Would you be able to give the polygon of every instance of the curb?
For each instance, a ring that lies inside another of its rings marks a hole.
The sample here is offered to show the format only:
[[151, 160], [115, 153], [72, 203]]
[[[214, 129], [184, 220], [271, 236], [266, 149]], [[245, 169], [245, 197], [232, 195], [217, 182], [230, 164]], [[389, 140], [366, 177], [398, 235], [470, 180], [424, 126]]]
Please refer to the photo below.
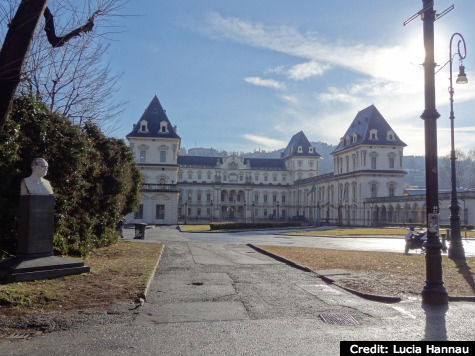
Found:
[[448, 296], [448, 300], [454, 302], [461, 302], [459, 301], [466, 302], [475, 302], [475, 296]]
[[147, 295], [149, 291], [151, 283], [154, 277], [162, 256], [165, 249], [165, 245], [162, 245], [162, 248], [160, 253], [157, 259], [157, 261], [150, 275], [143, 293], [144, 299], [146, 300]]
[[401, 302], [402, 299], [400, 297], [388, 296], [377, 295], [373, 294], [365, 293], [346, 287], [342, 286], [337, 283], [331, 278], [317, 273], [311, 269], [305, 266], [299, 264], [291, 260], [272, 253], [258, 247], [250, 243], [246, 246], [248, 246], [261, 253], [268, 256], [273, 258], [290, 266], [306, 272], [311, 272], [328, 284], [332, 284], [338, 287], [362, 298], [369, 300], [386, 303], [396, 303]]
[[294, 262], [289, 259], [284, 258], [280, 256], [267, 251], [256, 246], [248, 242], [247, 246], [248, 246], [260, 253], [268, 256], [274, 259], [287, 265], [305, 272], [313, 272], [312, 270], [305, 266], [303, 266]]
[[309, 235], [297, 234], [275, 233], [274, 235], [292, 236], [295, 237], [314, 237], [335, 238], [374, 238], [395, 239], [404, 239], [404, 236], [388, 235], [371, 235], [367, 236], [363, 235], [344, 235], [340, 236], [330, 235]]

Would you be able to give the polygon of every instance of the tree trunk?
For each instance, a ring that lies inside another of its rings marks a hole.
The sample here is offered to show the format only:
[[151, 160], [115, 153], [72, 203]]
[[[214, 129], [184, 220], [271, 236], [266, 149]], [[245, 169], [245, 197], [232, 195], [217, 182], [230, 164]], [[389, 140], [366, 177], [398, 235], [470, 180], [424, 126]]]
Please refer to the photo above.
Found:
[[47, 0], [22, 0], [13, 19], [10, 24], [0, 54], [0, 132], [2, 131], [7, 117], [8, 111], [15, 94], [15, 92], [20, 80], [20, 74], [35, 30], [47, 4]]

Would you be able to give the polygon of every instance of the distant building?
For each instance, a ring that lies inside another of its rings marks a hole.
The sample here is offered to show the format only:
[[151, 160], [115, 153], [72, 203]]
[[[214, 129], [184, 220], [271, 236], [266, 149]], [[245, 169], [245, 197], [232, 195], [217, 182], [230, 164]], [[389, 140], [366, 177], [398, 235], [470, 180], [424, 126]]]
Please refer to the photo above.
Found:
[[[319, 162], [321, 158], [302, 131], [292, 136], [280, 158], [245, 158], [233, 154], [226, 157], [194, 156], [179, 156], [181, 140], [158, 100], [156, 95], [127, 137], [143, 176], [140, 205], [136, 212], [126, 217], [127, 222], [145, 222], [149, 224], [177, 224], [179, 220], [187, 222], [203, 222], [229, 220], [252, 221], [275, 220], [303, 220], [318, 224], [371, 225], [398, 223], [424, 223], [424, 198], [404, 195], [403, 149], [406, 145], [397, 135], [373, 104], [358, 113], [332, 154], [334, 161], [334, 172], [319, 175]], [[462, 200], [462, 222], [473, 224], [475, 194], [467, 193], [468, 200]]]

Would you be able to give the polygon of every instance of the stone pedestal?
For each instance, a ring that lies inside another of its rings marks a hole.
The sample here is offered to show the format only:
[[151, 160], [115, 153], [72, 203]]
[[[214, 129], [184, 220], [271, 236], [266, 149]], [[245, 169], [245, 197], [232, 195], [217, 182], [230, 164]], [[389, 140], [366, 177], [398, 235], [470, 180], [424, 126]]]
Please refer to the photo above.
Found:
[[22, 195], [20, 199], [19, 222], [19, 235], [17, 251], [17, 256], [6, 260], [0, 263], [0, 281], [7, 282], [29, 281], [33, 280], [54, 278], [67, 275], [89, 272], [90, 268], [85, 266], [83, 262], [68, 258], [64, 258], [53, 255], [54, 210], [55, 202], [53, 195]]
[[41, 257], [46, 256], [51, 256], [53, 252], [54, 214], [55, 201], [53, 195], [25, 195], [20, 197], [19, 222], [19, 236], [17, 248], [17, 256]]

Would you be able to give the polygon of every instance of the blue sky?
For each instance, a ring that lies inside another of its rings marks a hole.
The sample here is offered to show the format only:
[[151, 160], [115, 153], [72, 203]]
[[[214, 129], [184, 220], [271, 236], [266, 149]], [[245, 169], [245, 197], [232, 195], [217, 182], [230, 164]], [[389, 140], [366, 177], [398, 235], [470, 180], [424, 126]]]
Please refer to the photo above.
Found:
[[[423, 110], [423, 70], [419, 64], [423, 62], [422, 21], [417, 19], [404, 28], [401, 22], [420, 9], [423, 1], [405, 0], [392, 1], [372, 0], [345, 1], [221, 0], [176, 0], [170, 1], [132, 0], [121, 12], [130, 15], [119, 20], [125, 31], [115, 38], [110, 51], [113, 70], [123, 74], [120, 84], [119, 98], [128, 102], [114, 135], [124, 137], [141, 115], [153, 96], [157, 94], [172, 123], [177, 125], [184, 147], [202, 146], [233, 151], [252, 151], [259, 148], [268, 150], [283, 147], [294, 133], [302, 129], [310, 140], [337, 144], [358, 111], [372, 104], [377, 107], [403, 141], [407, 143], [406, 154], [424, 154], [423, 122], [419, 117]], [[471, 0], [435, 0], [435, 9], [439, 12], [455, 3], [455, 10], [436, 21], [436, 62], [442, 64], [448, 61], [449, 41], [452, 32], [462, 32], [468, 45], [465, 64], [470, 84], [455, 87], [456, 146], [466, 150], [475, 148], [474, 82], [475, 5]], [[438, 121], [439, 156], [449, 152], [448, 88], [448, 66], [436, 75], [437, 105], [441, 117]], [[459, 63], [455, 63], [455, 74]]]

